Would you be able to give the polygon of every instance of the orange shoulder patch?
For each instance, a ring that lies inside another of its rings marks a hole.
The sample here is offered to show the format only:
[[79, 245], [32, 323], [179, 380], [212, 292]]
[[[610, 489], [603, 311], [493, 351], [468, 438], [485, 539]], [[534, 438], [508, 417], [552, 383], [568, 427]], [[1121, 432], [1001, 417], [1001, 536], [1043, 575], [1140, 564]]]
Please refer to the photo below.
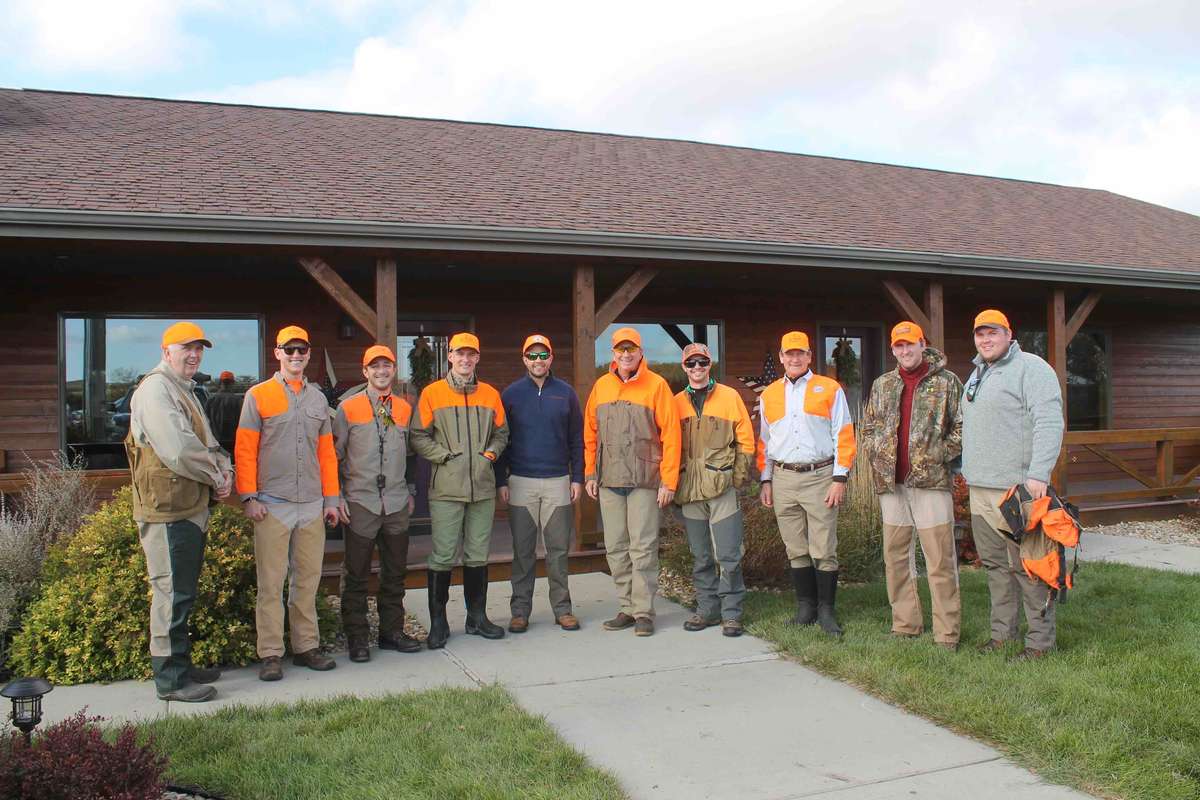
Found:
[[277, 381], [272, 379], [254, 386], [249, 390], [255, 401], [259, 414], [263, 419], [285, 413], [288, 409], [288, 399], [283, 386]]
[[372, 422], [373, 414], [369, 398], [365, 391], [348, 398], [340, 404], [349, 424], [364, 424]]

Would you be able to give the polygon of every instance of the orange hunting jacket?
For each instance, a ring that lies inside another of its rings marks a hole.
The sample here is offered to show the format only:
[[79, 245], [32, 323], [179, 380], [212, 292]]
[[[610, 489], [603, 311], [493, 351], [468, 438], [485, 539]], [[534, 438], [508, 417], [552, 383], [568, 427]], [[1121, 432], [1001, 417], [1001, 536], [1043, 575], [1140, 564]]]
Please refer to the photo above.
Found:
[[236, 490], [244, 501], [260, 493], [292, 502], [308, 502], [323, 498], [325, 507], [336, 507], [340, 501], [337, 460], [334, 447], [328, 401], [318, 388], [301, 379], [299, 393], [286, 384], [280, 372], [276, 372], [272, 378], [254, 386], [246, 393], [235, 439]]
[[598, 480], [600, 486], [610, 488], [676, 488], [679, 474], [680, 445], [680, 421], [673, 396], [666, 381], [648, 368], [643, 360], [635, 374], [626, 382], [617, 376], [615, 361], [607, 373], [598, 379], [587, 401], [584, 417], [585, 474], [588, 480]]
[[755, 437], [747, 409], [738, 392], [729, 386], [714, 382], [705, 399], [700, 418], [696, 414], [692, 396], [686, 388], [674, 396], [681, 421], [682, 451], [679, 486], [674, 501], [680, 505], [719, 497], [732, 486], [741, 485], [740, 481], [748, 472], [747, 463], [755, 454]]

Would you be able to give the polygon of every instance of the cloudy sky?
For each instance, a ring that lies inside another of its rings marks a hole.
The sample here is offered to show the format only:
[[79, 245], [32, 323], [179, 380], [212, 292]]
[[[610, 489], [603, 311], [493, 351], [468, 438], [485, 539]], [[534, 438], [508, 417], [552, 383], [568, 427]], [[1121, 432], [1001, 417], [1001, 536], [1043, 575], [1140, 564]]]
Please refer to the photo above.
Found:
[[0, 0], [0, 85], [374, 112], [680, 138], [1046, 181], [1105, 189], [1200, 215], [1200, 4], [1194, 0], [1001, 2], [859, 0], [855, 2], [664, 1], [473, 0], [433, 3], [374, 0]]

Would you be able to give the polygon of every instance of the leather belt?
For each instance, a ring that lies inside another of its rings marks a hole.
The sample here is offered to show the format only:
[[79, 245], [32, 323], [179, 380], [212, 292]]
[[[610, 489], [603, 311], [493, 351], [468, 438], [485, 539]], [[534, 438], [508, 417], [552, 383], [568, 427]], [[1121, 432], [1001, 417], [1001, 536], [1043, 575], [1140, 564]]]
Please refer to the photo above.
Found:
[[833, 464], [835, 459], [831, 457], [821, 461], [808, 464], [779, 463], [775, 464], [776, 468], [782, 469], [794, 472], [803, 473], [813, 471]]

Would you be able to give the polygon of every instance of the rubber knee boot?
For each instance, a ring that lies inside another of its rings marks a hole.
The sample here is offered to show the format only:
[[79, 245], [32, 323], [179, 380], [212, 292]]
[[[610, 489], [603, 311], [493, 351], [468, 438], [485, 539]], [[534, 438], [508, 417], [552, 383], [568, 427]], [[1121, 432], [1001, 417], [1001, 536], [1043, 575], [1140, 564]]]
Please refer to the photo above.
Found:
[[789, 622], [794, 625], [806, 626], [814, 624], [817, 620], [817, 604], [818, 592], [816, 570], [813, 566], [794, 568], [790, 570], [797, 600], [797, 613]]
[[431, 570], [427, 572], [428, 586], [427, 590], [430, 621], [430, 627], [427, 642], [427, 647], [432, 650], [444, 647], [449, 637], [450, 632], [446, 614], [446, 610], [452, 573], [448, 571], [435, 571]]
[[486, 615], [487, 588], [488, 584], [486, 566], [471, 567], [463, 566], [464, 593], [467, 609], [465, 632], [472, 635], [479, 635], [490, 640], [504, 638], [505, 630], [491, 622]]
[[827, 634], [834, 637], [840, 637], [843, 633], [842, 629], [838, 623], [835, 614], [835, 598], [839, 572], [835, 571], [816, 571], [816, 578], [818, 593], [818, 600], [817, 621], [823, 631]]

